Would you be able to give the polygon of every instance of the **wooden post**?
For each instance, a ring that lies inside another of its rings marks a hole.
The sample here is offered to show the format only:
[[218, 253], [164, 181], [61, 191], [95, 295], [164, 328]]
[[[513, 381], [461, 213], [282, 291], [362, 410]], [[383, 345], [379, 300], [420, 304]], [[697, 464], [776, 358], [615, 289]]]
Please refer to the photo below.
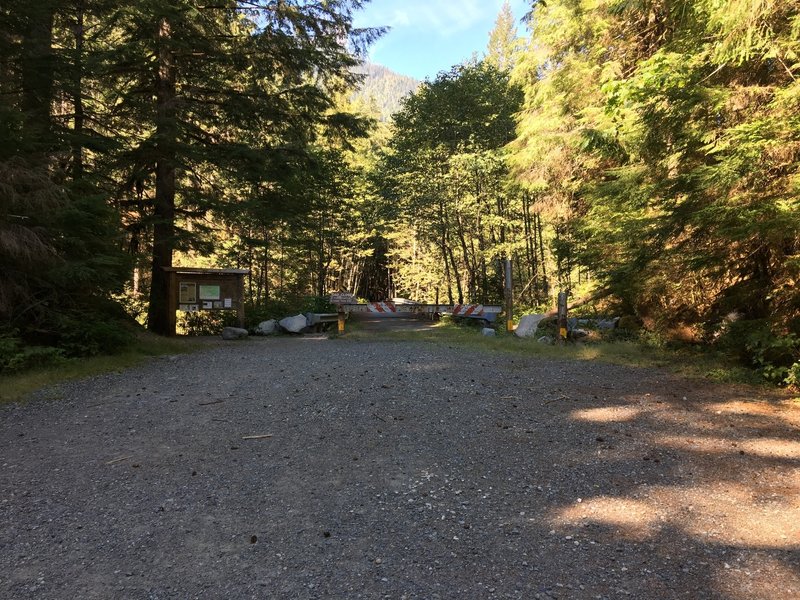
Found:
[[559, 333], [558, 338], [560, 344], [564, 344], [567, 339], [568, 330], [567, 315], [567, 304], [568, 292], [559, 292], [558, 297], [558, 329]]
[[244, 275], [238, 275], [238, 294], [239, 296], [237, 306], [237, 316], [238, 326], [241, 328], [245, 328], [245, 311], [244, 288]]
[[166, 324], [167, 322], [167, 336], [176, 336], [178, 302], [177, 273], [171, 270], [167, 274], [167, 291], [168, 297], [166, 305], [167, 315]]
[[507, 332], [514, 332], [513, 317], [513, 290], [512, 269], [511, 260], [506, 257], [505, 264], [505, 300], [506, 322]]
[[337, 307], [337, 330], [340, 335], [345, 334], [345, 319], [346, 315], [343, 307], [340, 303]]

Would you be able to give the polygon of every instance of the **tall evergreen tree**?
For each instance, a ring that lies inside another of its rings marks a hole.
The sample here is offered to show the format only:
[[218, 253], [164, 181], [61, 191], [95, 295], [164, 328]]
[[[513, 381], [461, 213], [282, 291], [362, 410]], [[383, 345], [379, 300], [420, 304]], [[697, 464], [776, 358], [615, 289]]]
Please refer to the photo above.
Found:
[[485, 61], [499, 70], [509, 72], [514, 68], [520, 48], [520, 41], [510, 3], [506, 0], [503, 4], [496, 20], [494, 28], [490, 33]]
[[350, 11], [362, 3], [342, 0], [322, 4], [272, 0], [245, 2], [228, 1], [210, 6], [190, 0], [166, 2], [140, 1], [123, 14], [118, 24], [121, 32], [117, 52], [116, 87], [122, 90], [122, 109], [114, 116], [129, 130], [134, 122], [146, 125], [121, 159], [127, 162], [130, 195], [149, 198], [146, 215], [153, 232], [150, 297], [148, 313], [148, 328], [160, 333], [166, 332], [166, 268], [172, 265], [173, 252], [190, 241], [179, 228], [180, 219], [197, 218], [226, 201], [237, 200], [228, 193], [237, 187], [222, 181], [242, 181], [265, 198], [280, 198], [294, 178], [285, 176], [301, 164], [321, 125], [342, 133], [357, 122], [345, 116], [332, 113], [332, 94], [353, 85], [357, 77], [350, 69], [358, 63], [349, 44], [363, 44], [378, 31], [353, 31]]

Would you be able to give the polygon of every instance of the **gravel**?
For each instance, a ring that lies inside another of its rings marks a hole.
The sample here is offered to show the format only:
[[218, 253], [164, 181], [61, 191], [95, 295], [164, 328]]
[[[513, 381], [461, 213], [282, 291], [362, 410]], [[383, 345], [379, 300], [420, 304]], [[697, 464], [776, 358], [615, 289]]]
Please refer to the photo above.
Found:
[[137, 369], [59, 386], [21, 404], [0, 406], [0, 598], [571, 598], [800, 598], [800, 410], [780, 394], [683, 380], [660, 371], [522, 357], [409, 341], [309, 337], [258, 339], [215, 346], [200, 353], [156, 359]]

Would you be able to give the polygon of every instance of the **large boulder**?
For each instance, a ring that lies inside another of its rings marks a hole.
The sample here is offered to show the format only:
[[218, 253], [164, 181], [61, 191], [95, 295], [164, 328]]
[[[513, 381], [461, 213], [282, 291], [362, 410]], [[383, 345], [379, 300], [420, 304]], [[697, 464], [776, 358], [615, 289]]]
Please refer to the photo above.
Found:
[[514, 333], [517, 337], [523, 338], [535, 336], [539, 323], [546, 318], [546, 315], [540, 314], [534, 314], [532, 315], [525, 315], [521, 317], [520, 321], [515, 330]]
[[279, 323], [280, 327], [286, 331], [292, 333], [300, 333], [308, 326], [308, 322], [306, 316], [302, 314], [298, 314], [298, 315], [282, 319]]
[[222, 338], [225, 340], [236, 340], [243, 339], [248, 337], [248, 330], [235, 327], [225, 327], [222, 331]]
[[275, 334], [279, 332], [279, 327], [277, 321], [273, 319], [269, 320], [263, 321], [256, 327], [255, 332], [258, 335], [271, 335]]

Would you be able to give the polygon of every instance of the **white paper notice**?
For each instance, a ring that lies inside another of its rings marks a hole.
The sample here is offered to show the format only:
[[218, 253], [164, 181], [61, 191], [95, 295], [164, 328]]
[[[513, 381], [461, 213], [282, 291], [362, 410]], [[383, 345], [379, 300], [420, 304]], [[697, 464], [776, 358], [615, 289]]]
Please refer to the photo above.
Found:
[[225, 298], [224, 301], [224, 308], [232, 308], [232, 299], [230, 298]]

